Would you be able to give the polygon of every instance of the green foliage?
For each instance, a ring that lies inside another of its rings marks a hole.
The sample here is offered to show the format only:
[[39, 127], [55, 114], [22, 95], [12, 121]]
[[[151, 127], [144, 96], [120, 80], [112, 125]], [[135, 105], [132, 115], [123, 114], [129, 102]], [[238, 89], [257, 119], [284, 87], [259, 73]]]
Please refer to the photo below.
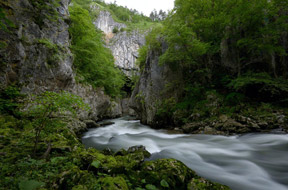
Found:
[[154, 51], [159, 51], [157, 52], [161, 51], [161, 47], [162, 43], [161, 39], [163, 30], [163, 28], [160, 24], [160, 26], [154, 27], [151, 32], [147, 35], [145, 39], [146, 41], [147, 47], [148, 45], [150, 49]]
[[140, 69], [143, 70], [145, 65], [148, 53], [148, 47], [149, 46], [145, 45], [143, 46], [138, 50], [139, 54], [139, 56], [136, 62], [137, 65], [139, 65]]
[[19, 115], [19, 111], [18, 109], [20, 105], [19, 102], [23, 97], [24, 96], [20, 94], [20, 89], [16, 87], [12, 86], [7, 86], [9, 87], [0, 87], [0, 113], [3, 114], [8, 114], [15, 115], [13, 116]]
[[57, 134], [61, 131], [66, 129], [66, 125], [63, 122], [63, 118], [60, 118], [67, 112], [71, 112], [69, 113], [76, 114], [77, 109], [88, 109], [87, 105], [83, 103], [82, 99], [72, 94], [65, 92], [58, 93], [52, 92], [47, 91], [40, 95], [35, 97], [35, 99], [31, 102], [29, 102], [27, 114], [27, 116], [32, 117], [32, 124], [35, 135], [34, 148], [34, 154], [36, 154], [37, 148], [39, 143], [42, 139], [50, 146], [52, 142], [56, 139], [66, 138], [65, 137]]
[[101, 32], [95, 29], [88, 11], [82, 8], [74, 2], [74, 6], [70, 6], [71, 21], [71, 25], [69, 29], [70, 34], [72, 37], [72, 51], [75, 57], [74, 62], [74, 66], [76, 67], [78, 75], [82, 76], [83, 82], [87, 82], [91, 84], [95, 87], [104, 87], [106, 93], [112, 96], [116, 96], [120, 94], [120, 90], [124, 83], [123, 77], [119, 70], [115, 66], [113, 57], [110, 50], [104, 46], [103, 36]]
[[176, 0], [174, 9], [162, 23], [162, 27], [154, 29], [146, 38], [147, 44], [139, 50], [139, 57], [138, 61], [143, 69], [148, 53], [158, 55], [160, 64], [168, 64], [172, 70], [180, 68], [184, 81], [184, 92], [177, 102], [169, 107], [166, 100], [160, 101], [156, 119], [169, 120], [170, 124], [178, 120], [182, 123], [197, 119], [208, 119], [216, 117], [222, 112], [233, 115], [240, 112], [244, 105], [249, 106], [254, 103], [259, 106], [262, 101], [280, 105], [287, 106], [287, 66], [287, 48], [285, 44], [287, 34], [288, 24], [287, 19], [288, 8], [286, 0], [257, 0], [253, 1], [243, 0]]
[[45, 185], [45, 183], [36, 181], [34, 180], [22, 180], [24, 181], [20, 181], [19, 185], [19, 189], [22, 190], [36, 190]]
[[99, 168], [100, 164], [101, 164], [100, 161], [96, 160], [97, 161], [93, 161], [91, 164], [91, 166], [96, 167], [94, 168]]
[[116, 34], [120, 31], [119, 30], [116, 26], [114, 29], [113, 27], [113, 33]]
[[139, 56], [137, 60], [137, 64], [139, 65], [141, 69], [143, 69], [148, 55], [148, 52], [151, 51], [158, 52], [156, 53], [160, 54], [162, 50], [162, 42], [161, 40], [163, 29], [162, 25], [156, 25], [149, 34], [145, 37], [146, 43], [145, 45], [141, 47], [138, 51], [139, 52]]
[[245, 94], [248, 97], [264, 101], [280, 101], [286, 99], [286, 98], [288, 94], [288, 85], [287, 80], [281, 78], [275, 79], [270, 76], [266, 73], [248, 73], [246, 74], [241, 76], [231, 81], [227, 86], [232, 88], [232, 89]]
[[157, 104], [157, 111], [155, 117], [156, 122], [157, 120], [157, 125], [162, 126], [166, 125], [170, 125], [174, 123], [173, 122], [172, 117], [175, 110], [176, 101], [174, 97], [170, 97], [172, 98], [165, 99]]
[[144, 187], [148, 190], [157, 190], [159, 189], [155, 186], [151, 184], [148, 184]]
[[[90, 11], [94, 18], [98, 16], [100, 11], [104, 10], [109, 11], [112, 15], [113, 19], [117, 22], [124, 23], [127, 27], [125, 30], [129, 32], [130, 31], [137, 30], [143, 32], [147, 31], [148, 30], [152, 27], [158, 24], [159, 23], [154, 22], [148, 17], [146, 16], [134, 9], [129, 9], [126, 7], [120, 6], [114, 3], [106, 4], [104, 1], [100, 0], [94, 0], [92, 3], [90, 2], [91, 5], [99, 7], [101, 9], [95, 9], [97, 10]], [[79, 3], [80, 0], [75, 1]], [[124, 32], [124, 28], [123, 27], [123, 30]], [[89, 10], [89, 8], [86, 9]]]
[[34, 8], [33, 9], [33, 17], [35, 21], [35, 22], [41, 29], [44, 25], [44, 20], [47, 19], [51, 21], [57, 22], [59, 17], [59, 14], [56, 9], [60, 4], [59, 5], [60, 0], [47, 0], [49, 1], [43, 0], [29, 0], [29, 1]]
[[49, 40], [47, 39], [39, 39], [38, 42], [38, 44], [42, 44], [43, 45], [48, 49], [48, 53], [47, 62], [49, 65], [54, 65], [62, 59], [61, 54], [63, 54], [63, 52], [61, 52], [63, 48], [62, 49], [59, 45], [55, 44]]
[[244, 102], [245, 96], [243, 94], [235, 92], [231, 92], [233, 93], [229, 93], [226, 97], [225, 96], [224, 103], [229, 106], [234, 106], [238, 105], [242, 102]]
[[[5, 12], [2, 7], [0, 7], [0, 30], [6, 31], [6, 32], [10, 31], [8, 29], [8, 27], [14, 27], [14, 24], [8, 19], [7, 18]], [[2, 42], [3, 43], [2, 41], [0, 44], [0, 48], [1, 49], [2, 47], [1, 46], [3, 46]], [[1, 6], [1, 2], [0, 1], [0, 6]]]
[[162, 179], [160, 183], [162, 187], [167, 188], [165, 187], [169, 188], [169, 185], [165, 179]]

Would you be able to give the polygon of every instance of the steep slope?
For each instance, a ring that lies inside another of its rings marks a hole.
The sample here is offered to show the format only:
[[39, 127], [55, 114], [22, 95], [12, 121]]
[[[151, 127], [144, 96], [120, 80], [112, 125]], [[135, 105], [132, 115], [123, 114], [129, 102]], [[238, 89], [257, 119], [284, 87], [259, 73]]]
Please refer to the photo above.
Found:
[[[160, 105], [163, 100], [167, 100], [167, 104], [170, 101], [177, 102], [182, 93], [183, 78], [181, 69], [174, 69], [166, 65], [159, 65], [159, 55], [154, 51], [150, 51], [147, 56], [145, 64], [140, 74], [140, 78], [134, 89], [129, 103], [131, 108], [135, 110], [142, 123], [147, 124], [156, 128], [167, 127], [162, 125], [168, 123], [169, 123], [171, 118], [166, 118], [165, 122], [157, 119], [157, 114]], [[162, 44], [162, 51], [165, 52], [165, 46], [166, 45]], [[178, 88], [172, 88], [177, 84]]]
[[39, 93], [47, 90], [54, 91], [66, 90], [82, 97], [87, 104], [92, 108], [90, 113], [84, 112], [80, 114], [83, 119], [90, 118], [96, 120], [107, 116], [114, 117], [121, 114], [121, 107], [112, 103], [109, 97], [100, 89], [97, 90], [88, 85], [80, 84], [75, 81], [75, 73], [73, 70], [73, 57], [69, 49], [70, 43], [68, 30], [69, 24], [69, 14], [68, 10], [69, 0], [62, 0], [58, 3], [47, 3], [40, 1], [29, 0], [17, 1], [9, 0], [3, 4], [8, 13], [9, 11], [8, 19], [14, 23], [15, 27], [9, 27], [10, 31], [5, 31], [1, 30], [0, 40], [6, 44], [5, 48], [1, 49], [0, 53], [1, 57], [1, 69], [0, 73], [1, 85], [11, 85], [16, 84], [21, 86], [21, 91], [28, 94]]
[[[123, 23], [116, 22], [113, 18], [110, 12], [105, 10], [101, 10], [98, 17], [94, 23], [97, 28], [103, 31], [106, 37], [107, 45], [110, 48], [115, 59], [115, 65], [123, 71], [125, 75], [131, 77], [135, 72], [139, 71], [139, 66], [136, 65], [136, 60], [138, 57], [138, 49], [145, 44], [145, 34], [138, 31], [139, 30], [134, 30], [130, 32], [125, 31], [126, 25]], [[98, 7], [94, 7], [95, 10]]]
[[[288, 84], [287, 79], [287, 40], [286, 36], [287, 22], [287, 1], [264, 1], [260, 0], [248, 2], [241, 2], [235, 1], [235, 5], [229, 1], [192, 1], [180, 0], [175, 2], [174, 13], [169, 15], [163, 23], [163, 27], [157, 28], [146, 37], [146, 44], [140, 51], [140, 57], [142, 70], [139, 82], [134, 90], [132, 98], [131, 105], [137, 112], [143, 123], [147, 123], [155, 127], [168, 127], [173, 126], [179, 128], [188, 133], [229, 134], [269, 131], [276, 129], [283, 132], [288, 129], [287, 108]], [[250, 20], [252, 14], [257, 16]], [[164, 49], [162, 43], [166, 44]]]

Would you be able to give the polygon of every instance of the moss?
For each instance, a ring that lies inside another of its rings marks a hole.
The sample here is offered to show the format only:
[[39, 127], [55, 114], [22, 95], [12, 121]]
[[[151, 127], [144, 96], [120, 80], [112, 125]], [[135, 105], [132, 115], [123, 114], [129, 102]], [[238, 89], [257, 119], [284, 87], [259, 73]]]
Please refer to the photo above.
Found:
[[57, 65], [57, 63], [64, 59], [65, 55], [64, 50], [64, 48], [52, 42], [48, 39], [38, 39], [37, 43], [45, 46], [48, 50], [47, 60], [46, 60], [49, 66]]
[[103, 190], [128, 190], [128, 187], [126, 181], [121, 177], [104, 177], [106, 178], [102, 178], [98, 180], [98, 181], [101, 186]]
[[197, 178], [199, 179], [193, 178], [189, 183], [187, 187], [187, 189], [192, 190], [229, 190], [230, 188], [226, 186], [216, 183], [211, 182], [202, 178]]
[[145, 162], [142, 167], [141, 170], [141, 178], [146, 179], [147, 183], [154, 184], [161, 188], [161, 186], [160, 181], [164, 180], [168, 183], [170, 188], [173, 189], [183, 189], [187, 188], [185, 184], [196, 174], [188, 168], [181, 162], [174, 159], [160, 159], [160, 160]]

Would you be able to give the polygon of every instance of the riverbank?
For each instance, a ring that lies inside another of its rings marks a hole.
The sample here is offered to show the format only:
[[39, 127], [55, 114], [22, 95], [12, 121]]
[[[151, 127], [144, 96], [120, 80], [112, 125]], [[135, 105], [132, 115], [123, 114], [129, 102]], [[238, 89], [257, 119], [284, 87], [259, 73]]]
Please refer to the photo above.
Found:
[[225, 184], [236, 190], [248, 189], [255, 190], [287, 189], [288, 186], [286, 176], [288, 176], [288, 166], [284, 161], [288, 159], [287, 152], [288, 134], [250, 134], [233, 136], [185, 134], [171, 134], [171, 131], [161, 130], [154, 130], [147, 126], [143, 125], [138, 121], [128, 120], [124, 118], [110, 120], [116, 124], [105, 127], [91, 129], [83, 135], [82, 142], [88, 147], [93, 147], [104, 150], [109, 147], [113, 151], [118, 151], [122, 148], [127, 149], [132, 146], [136, 146], [144, 145], [148, 151], [152, 154], [148, 161], [166, 158], [173, 158], [179, 160], [203, 177]]
[[0, 115], [0, 121], [1, 125], [0, 132], [1, 141], [0, 148], [0, 189], [6, 190], [7, 189], [34, 190], [39, 189], [43, 190], [48, 189], [86, 190], [95, 189], [109, 189], [113, 190], [120, 189], [124, 190], [129, 189], [195, 189], [229, 189], [228, 187], [215, 183], [209, 181], [195, 174], [192, 170], [188, 168], [181, 162], [174, 159], [162, 159], [155, 161], [145, 161], [150, 157], [150, 153], [143, 147], [135, 147], [114, 152], [108, 151], [102, 151], [91, 148], [86, 149], [79, 140], [74, 131], [59, 131], [52, 143], [50, 153], [45, 159], [41, 156], [47, 148], [46, 142], [39, 142], [37, 154], [33, 157], [33, 134], [31, 134], [31, 127], [28, 120], [18, 119], [12, 116], [8, 116]]

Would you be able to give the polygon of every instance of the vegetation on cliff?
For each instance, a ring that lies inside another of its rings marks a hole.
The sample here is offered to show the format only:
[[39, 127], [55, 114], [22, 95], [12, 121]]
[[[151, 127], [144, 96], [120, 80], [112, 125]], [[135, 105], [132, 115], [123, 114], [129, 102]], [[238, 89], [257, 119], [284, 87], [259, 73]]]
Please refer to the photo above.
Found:
[[98, 7], [92, 11], [92, 16], [97, 17], [100, 12], [101, 11], [105, 10], [110, 12], [111, 13], [113, 18], [116, 22], [123, 23], [128, 27], [126, 28], [122, 28], [122, 31], [119, 32], [125, 31], [129, 31], [127, 32], [134, 30], [146, 31], [150, 29], [152, 27], [159, 24], [158, 22], [155, 22], [150, 18], [146, 16], [134, 9], [129, 9], [126, 7], [120, 6], [116, 4], [116, 0], [114, 3], [107, 4], [102, 0], [96, 0], [90, 5]]
[[[159, 103], [158, 111], [156, 119], [163, 125], [181, 125], [191, 121], [217, 118], [223, 114], [233, 117], [245, 114], [246, 110], [250, 110], [250, 118], [256, 117], [261, 112], [268, 113], [272, 110], [280, 115], [286, 115], [288, 85], [287, 78], [287, 50], [288, 8], [286, 0], [227, 1], [210, 0], [206, 1], [196, 0], [176, 0], [174, 9], [163, 23], [163, 27], [155, 29], [147, 37], [147, 45], [140, 50], [140, 63], [144, 64], [149, 51], [159, 54], [159, 64], [167, 64], [173, 69], [182, 69], [184, 86], [183, 94], [179, 101], [166, 99]], [[214, 102], [215, 113], [208, 107]], [[264, 104], [271, 109], [262, 109]], [[254, 112], [251, 110], [259, 110]]]
[[78, 72], [78, 77], [80, 81], [84, 81], [89, 83], [96, 87], [104, 87], [106, 93], [112, 96], [116, 96], [120, 94], [120, 90], [124, 83], [124, 79], [122, 75], [119, 71], [114, 64], [114, 59], [110, 50], [104, 46], [103, 36], [101, 31], [97, 30], [93, 24], [91, 17], [88, 10], [82, 7], [75, 2], [70, 6], [71, 22], [69, 30], [72, 40], [72, 45], [71, 49], [75, 57], [74, 64]]

